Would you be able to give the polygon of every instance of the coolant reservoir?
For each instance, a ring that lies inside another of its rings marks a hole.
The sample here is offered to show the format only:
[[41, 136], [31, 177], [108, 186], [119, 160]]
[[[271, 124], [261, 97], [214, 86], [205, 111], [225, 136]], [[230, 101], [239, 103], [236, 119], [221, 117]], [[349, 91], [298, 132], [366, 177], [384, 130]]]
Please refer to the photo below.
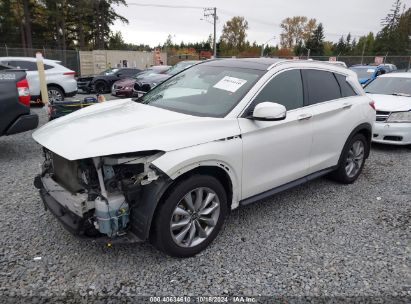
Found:
[[107, 202], [99, 197], [96, 198], [95, 203], [95, 215], [97, 222], [97, 227], [100, 232], [109, 236], [114, 236], [118, 232], [125, 228], [129, 220], [129, 207], [127, 202], [122, 194], [110, 194], [108, 197]]

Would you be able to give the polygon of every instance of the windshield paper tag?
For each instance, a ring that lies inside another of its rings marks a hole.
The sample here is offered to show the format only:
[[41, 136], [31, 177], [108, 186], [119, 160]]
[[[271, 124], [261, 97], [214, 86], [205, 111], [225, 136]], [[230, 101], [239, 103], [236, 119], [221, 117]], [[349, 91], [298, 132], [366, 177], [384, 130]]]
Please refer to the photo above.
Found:
[[212, 87], [228, 91], [233, 93], [235, 92], [243, 85], [248, 81], [241, 79], [233, 77], [226, 76], [217, 83]]
[[376, 70], [372, 69], [369, 69], [368, 68], [367, 73], [372, 73]]

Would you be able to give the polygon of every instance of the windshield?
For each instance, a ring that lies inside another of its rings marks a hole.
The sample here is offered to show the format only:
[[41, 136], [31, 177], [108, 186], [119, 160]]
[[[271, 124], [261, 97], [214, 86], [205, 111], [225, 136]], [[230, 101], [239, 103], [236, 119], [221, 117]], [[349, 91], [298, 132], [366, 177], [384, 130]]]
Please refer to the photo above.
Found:
[[168, 70], [165, 73], [165, 74], [174, 75], [196, 63], [198, 62], [188, 61], [183, 61], [176, 64]]
[[355, 72], [357, 74], [358, 78], [369, 78], [375, 73], [375, 69], [374, 68], [370, 68], [366, 67], [368, 68], [351, 68], [351, 70]]
[[99, 74], [100, 75], [112, 75], [118, 71], [120, 69], [108, 69], [104, 71]]
[[262, 75], [266, 71], [228, 67], [209, 66], [200, 64], [200, 65], [192, 67], [169, 79], [158, 86], [136, 101], [153, 106], [191, 115], [209, 117], [223, 117], [229, 113]]
[[411, 78], [401, 77], [379, 77], [367, 85], [364, 89], [367, 93], [375, 94], [394, 95], [402, 95], [411, 96]]

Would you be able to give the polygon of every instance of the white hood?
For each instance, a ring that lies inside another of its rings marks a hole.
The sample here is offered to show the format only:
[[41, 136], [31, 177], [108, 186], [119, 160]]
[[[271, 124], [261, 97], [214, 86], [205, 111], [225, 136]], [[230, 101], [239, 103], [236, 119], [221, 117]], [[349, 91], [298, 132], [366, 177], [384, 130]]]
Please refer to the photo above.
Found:
[[399, 96], [390, 95], [376, 94], [367, 94], [375, 103], [376, 110], [381, 111], [393, 112], [394, 111], [407, 111], [411, 110], [411, 97]]
[[153, 150], [169, 151], [200, 144], [239, 134], [239, 127], [236, 119], [227, 119], [192, 116], [137, 103], [129, 99], [109, 101], [82, 109], [61, 118], [51, 121], [33, 133], [34, 140], [48, 149], [67, 159], [72, 160], [116, 154]]

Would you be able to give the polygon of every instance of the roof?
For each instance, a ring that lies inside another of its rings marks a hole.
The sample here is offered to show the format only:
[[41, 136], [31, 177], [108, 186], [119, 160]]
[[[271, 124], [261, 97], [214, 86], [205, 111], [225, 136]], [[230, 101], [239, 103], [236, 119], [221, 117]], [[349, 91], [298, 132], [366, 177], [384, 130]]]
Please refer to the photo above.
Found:
[[[36, 62], [36, 57], [0, 57], [0, 61], [5, 61], [20, 60], [24, 60], [34, 62]], [[46, 59], [44, 57], [43, 61], [46, 63], [61, 63], [61, 61], [60, 60]]]
[[259, 70], [266, 70], [270, 68], [274, 64], [279, 62], [286, 61], [284, 59], [272, 58], [230, 58], [228, 59], [220, 59], [210, 60], [203, 63], [202, 64], [213, 66], [223, 66], [230, 67], [245, 68]]
[[387, 77], [392, 78], [411, 78], [411, 72], [396, 72], [394, 73], [389, 73], [381, 75], [378, 78], [384, 77], [383, 78]]

